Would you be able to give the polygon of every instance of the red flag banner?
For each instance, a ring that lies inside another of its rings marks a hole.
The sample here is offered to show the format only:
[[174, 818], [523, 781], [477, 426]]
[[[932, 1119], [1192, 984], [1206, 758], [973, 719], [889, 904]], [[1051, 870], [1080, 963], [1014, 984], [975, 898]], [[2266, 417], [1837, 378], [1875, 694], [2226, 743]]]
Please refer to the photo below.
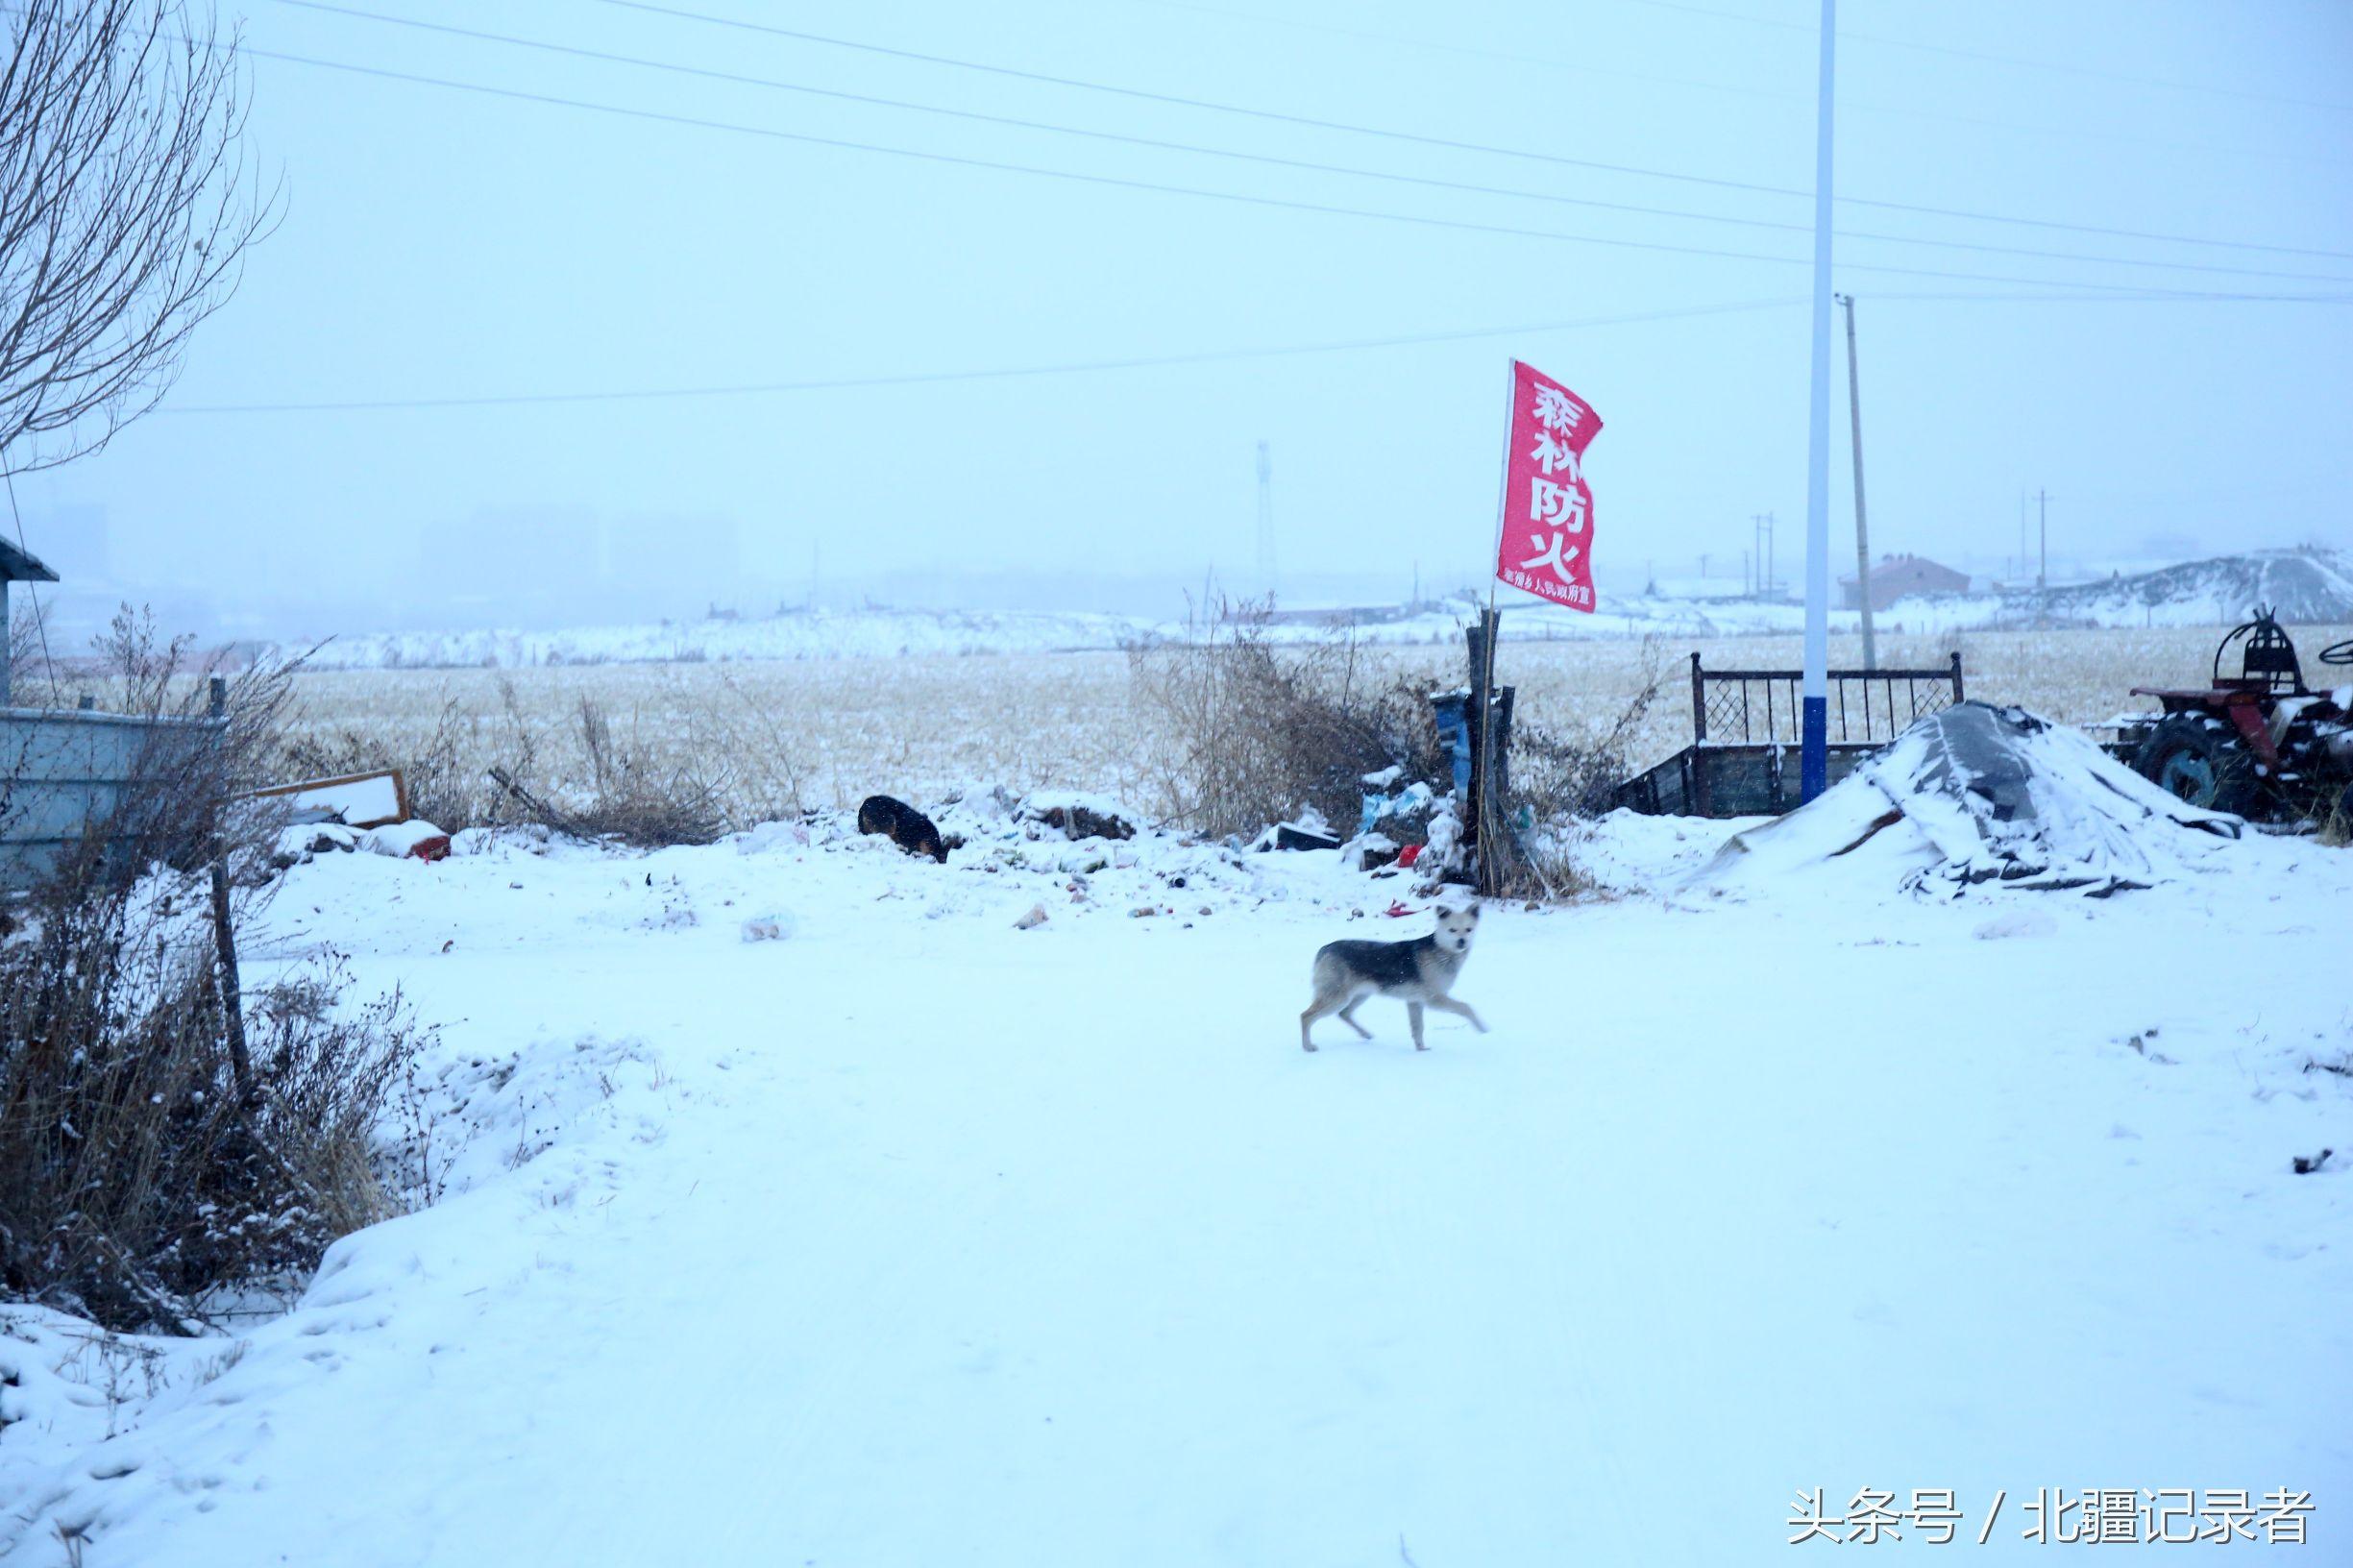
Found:
[[1509, 426], [1495, 570], [1498, 580], [1555, 603], [1590, 613], [1597, 607], [1591, 571], [1592, 496], [1582, 473], [1582, 454], [1603, 425], [1593, 408], [1575, 393], [1527, 364], [1513, 360]]

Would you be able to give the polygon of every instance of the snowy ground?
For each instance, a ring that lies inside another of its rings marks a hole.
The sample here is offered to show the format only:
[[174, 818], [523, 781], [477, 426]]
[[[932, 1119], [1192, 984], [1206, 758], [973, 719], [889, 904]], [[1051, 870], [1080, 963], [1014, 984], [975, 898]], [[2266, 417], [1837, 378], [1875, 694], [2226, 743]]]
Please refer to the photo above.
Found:
[[[1381, 913], [1406, 888], [1297, 857], [985, 842], [939, 868], [868, 841], [801, 844], [790, 829], [638, 859], [508, 841], [433, 866], [346, 854], [297, 869], [275, 912], [281, 955], [324, 943], [447, 1026], [432, 1080], [451, 1195], [340, 1244], [300, 1309], [232, 1342], [143, 1348], [85, 1342], [54, 1315], [0, 1311], [0, 1557], [95, 1568], [519, 1564], [1038, 1565], [1720, 1563], [1786, 1561], [1796, 1494], [1953, 1488], [1967, 1545], [2002, 1489], [1990, 1556], [2017, 1555], [2036, 1487], [2308, 1489], [2316, 1562], [2353, 1554], [2353, 1079], [2307, 1064], [2347, 1064], [2353, 854], [2252, 839], [2178, 884], [2099, 901], [2016, 892], [1929, 903], [1852, 875], [1737, 895], [1677, 888], [1736, 824], [1618, 819], [1594, 848], [1604, 874], [1639, 892], [1556, 913], [1494, 912], [1460, 984], [1493, 1032], [1433, 1016], [1429, 1054], [1409, 1050], [1401, 1009], [1368, 1003], [1369, 1044], [1327, 1022], [1315, 1056], [1295, 1045], [1309, 955], [1324, 940], [1426, 930]], [[785, 941], [744, 941], [745, 919], [788, 915]], [[2342, 1152], [2316, 1176], [2290, 1169], [2324, 1145]]]

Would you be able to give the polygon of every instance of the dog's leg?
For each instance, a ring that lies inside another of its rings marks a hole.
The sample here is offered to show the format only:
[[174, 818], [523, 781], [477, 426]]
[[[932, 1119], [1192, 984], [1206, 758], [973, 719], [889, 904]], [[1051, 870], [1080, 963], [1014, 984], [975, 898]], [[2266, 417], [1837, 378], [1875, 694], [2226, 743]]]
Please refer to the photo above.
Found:
[[1465, 1018], [1481, 1033], [1488, 1032], [1485, 1026], [1470, 1004], [1450, 997], [1433, 996], [1429, 1001], [1430, 1006]]
[[1424, 1038], [1424, 1006], [1419, 1000], [1407, 1003], [1414, 1048], [1418, 1051], [1427, 1049]]
[[1301, 1041], [1303, 1050], [1312, 1052], [1317, 1049], [1310, 1038], [1310, 1031], [1313, 1022], [1340, 1010], [1345, 993], [1319, 991], [1300, 1017], [1302, 1036]]
[[1349, 1000], [1347, 1005], [1339, 1010], [1337, 1017], [1356, 1031], [1360, 1038], [1368, 1040], [1372, 1038], [1370, 1031], [1357, 1021], [1354, 1016], [1357, 1008], [1365, 997], [1360, 993]]

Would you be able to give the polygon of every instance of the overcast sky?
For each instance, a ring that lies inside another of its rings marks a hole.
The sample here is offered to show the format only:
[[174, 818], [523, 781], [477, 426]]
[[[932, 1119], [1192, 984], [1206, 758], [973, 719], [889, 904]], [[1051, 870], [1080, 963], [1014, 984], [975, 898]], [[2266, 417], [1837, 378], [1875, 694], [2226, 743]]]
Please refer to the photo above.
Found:
[[[599, 0], [354, 0], [354, 8], [778, 84], [723, 81], [419, 29], [281, 0], [250, 0], [254, 145], [288, 201], [235, 301], [200, 332], [171, 403], [95, 458], [19, 483], [37, 551], [103, 513], [115, 576], [207, 589], [222, 603], [357, 577], [382, 589], [387, 622], [479, 612], [540, 564], [559, 585], [609, 574], [657, 599], [763, 594], [809, 576], [1089, 572], [1252, 577], [1258, 441], [1271, 442], [1280, 568], [1469, 577], [1492, 537], [1507, 358], [1520, 355], [1581, 392], [1607, 425], [1588, 455], [1602, 580], [1738, 568], [1753, 512], [1778, 513], [1782, 576], [1796, 578], [1804, 503], [1808, 256], [1817, 35], [1802, 0], [1347, 6], [1260, 0], [1014, 0], [998, 6], [663, 0], [669, 13]], [[2129, 289], [2353, 297], [2353, 8], [2328, 0], [1919, 4], [1857, 0], [1841, 8], [1836, 286], [1858, 296], [1874, 545], [1991, 564], [2016, 550], [2021, 490], [2048, 488], [2053, 553], [2089, 561], [2353, 539], [2353, 304], [2130, 298]], [[516, 398], [870, 380], [871, 387], [437, 407], [210, 412], [250, 405]], [[267, 58], [296, 56], [626, 109], [627, 116]], [[1851, 527], [1843, 342], [1834, 404], [1835, 523]], [[1198, 363], [1020, 376], [983, 373], [1199, 355]], [[693, 19], [686, 12], [849, 41], [855, 48]]]

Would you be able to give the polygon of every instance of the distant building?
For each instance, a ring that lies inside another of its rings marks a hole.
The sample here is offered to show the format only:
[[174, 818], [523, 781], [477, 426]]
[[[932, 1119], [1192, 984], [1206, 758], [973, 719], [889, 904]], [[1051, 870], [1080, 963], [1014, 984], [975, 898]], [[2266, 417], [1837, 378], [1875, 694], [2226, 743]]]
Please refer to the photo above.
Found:
[[[1907, 554], [1883, 556], [1869, 572], [1870, 605], [1875, 609], [1885, 609], [1900, 600], [1913, 595], [1968, 592], [1970, 576], [1924, 558]], [[1840, 577], [1843, 608], [1860, 609], [1863, 596], [1855, 576]]]

